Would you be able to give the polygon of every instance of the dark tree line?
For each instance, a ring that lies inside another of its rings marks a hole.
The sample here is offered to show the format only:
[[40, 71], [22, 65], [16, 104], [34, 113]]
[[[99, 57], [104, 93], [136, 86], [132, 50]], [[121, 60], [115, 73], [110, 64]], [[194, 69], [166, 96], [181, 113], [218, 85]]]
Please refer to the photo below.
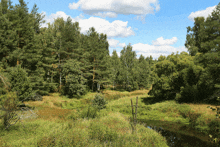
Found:
[[177, 53], [176, 55], [172, 54], [167, 57], [161, 56], [159, 57], [158, 61], [155, 65], [155, 72], [157, 76], [157, 79], [154, 84], [150, 94], [156, 96], [154, 97], [160, 100], [171, 99], [175, 99], [180, 102], [200, 102], [204, 100], [220, 97], [219, 93], [220, 91], [220, 48], [219, 44], [220, 40], [220, 2], [214, 11], [206, 19], [203, 17], [198, 17], [194, 19], [195, 21], [193, 27], [187, 27], [187, 32], [186, 41], [185, 45], [189, 52], [189, 54], [185, 52], [179, 54]]
[[[109, 54], [109, 46], [106, 34], [98, 34], [92, 26], [88, 31], [87, 34], [81, 34], [78, 21], [73, 23], [70, 16], [65, 22], [63, 18], [58, 18], [51, 24], [49, 23], [47, 28], [40, 28], [41, 23], [43, 23], [43, 16], [37, 12], [38, 9], [35, 3], [30, 14], [26, 4], [23, 0], [19, 0], [19, 4], [13, 6], [11, 0], [2, 0], [0, 4], [0, 75], [6, 79], [10, 83], [9, 92], [17, 92], [19, 100], [22, 100], [35, 94], [46, 95], [51, 92], [59, 92], [70, 97], [77, 96], [79, 97], [89, 91], [96, 91], [102, 89], [107, 85], [112, 85], [113, 89], [120, 86], [127, 90], [133, 90], [145, 88], [149, 88], [153, 81], [152, 74], [153, 76], [153, 59], [150, 57], [145, 59], [142, 55], [138, 60], [136, 57], [136, 53], [132, 49], [131, 44], [123, 48], [123, 49], [119, 58], [114, 50], [112, 57]], [[4, 84], [1, 79], [0, 86], [0, 94], [3, 95], [7, 93]]]
[[130, 44], [124, 47], [120, 53], [120, 58], [115, 50], [110, 57], [109, 52], [109, 45], [107, 39], [107, 35], [102, 33], [98, 34], [92, 26], [86, 34], [81, 34], [78, 21], [73, 23], [70, 17], [65, 21], [63, 18], [58, 18], [51, 24], [49, 23], [47, 28], [40, 28], [40, 24], [43, 23], [43, 16], [37, 12], [38, 8], [35, 4], [29, 14], [26, 3], [22, 0], [20, 0], [18, 5], [13, 6], [10, 0], [2, 0], [0, 4], [0, 77], [8, 83], [8, 90], [6, 90], [4, 81], [0, 79], [0, 94], [4, 95], [8, 92], [16, 92], [20, 101], [35, 94], [46, 95], [51, 92], [59, 92], [70, 97], [79, 97], [85, 94], [89, 91], [96, 91], [104, 88], [109, 84], [113, 90], [120, 88], [130, 91], [140, 89], [149, 89], [152, 85], [151, 95], [160, 100], [175, 99], [180, 102], [196, 102], [201, 101], [217, 93], [220, 87], [220, 54], [219, 45], [220, 39], [219, 35], [220, 21], [220, 3], [208, 18], [199, 17], [195, 18], [195, 22], [193, 27], [187, 27], [187, 33], [185, 45], [190, 54], [183, 52], [175, 54], [173, 53], [166, 57], [161, 55], [157, 60], [153, 60], [152, 56], [145, 58], [141, 55], [138, 59]]

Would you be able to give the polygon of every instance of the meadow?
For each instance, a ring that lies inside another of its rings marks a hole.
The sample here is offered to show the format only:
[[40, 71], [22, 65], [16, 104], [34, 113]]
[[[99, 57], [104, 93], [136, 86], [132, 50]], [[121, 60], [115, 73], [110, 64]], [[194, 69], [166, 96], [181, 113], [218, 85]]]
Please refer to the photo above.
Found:
[[97, 93], [89, 93], [79, 99], [74, 98], [70, 99], [57, 93], [52, 93], [48, 96], [43, 96], [43, 101], [29, 101], [24, 103], [34, 108], [34, 110], [38, 116], [31, 119], [24, 119], [15, 125], [10, 127], [9, 130], [5, 130], [1, 122], [0, 130], [0, 146], [40, 146], [98, 146], [144, 146], [149, 147], [153, 146], [164, 147], [168, 146], [165, 138], [159, 133], [144, 126], [144, 124], [138, 123], [136, 126], [136, 132], [132, 133], [132, 119], [131, 98], [135, 102], [138, 95], [138, 99], [137, 120], [157, 120], [166, 122], [170, 122], [195, 128], [206, 133], [208, 133], [210, 123], [215, 120], [215, 112], [214, 112], [206, 107], [211, 105], [201, 104], [179, 104], [173, 101], [154, 102], [153, 98], [148, 96], [148, 90], [138, 90], [133, 92], [105, 90], [103, 94], [108, 103], [105, 108], [99, 111], [91, 106], [91, 101]]

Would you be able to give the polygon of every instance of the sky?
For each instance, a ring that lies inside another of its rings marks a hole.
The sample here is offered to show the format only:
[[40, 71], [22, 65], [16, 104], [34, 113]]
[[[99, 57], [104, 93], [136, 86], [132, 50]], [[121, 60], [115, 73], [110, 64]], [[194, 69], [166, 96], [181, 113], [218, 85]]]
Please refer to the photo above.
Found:
[[[184, 45], [186, 40], [187, 28], [188, 26], [193, 27], [195, 17], [202, 16], [206, 18], [213, 11], [220, 1], [216, 0], [23, 0], [26, 2], [30, 12], [36, 3], [38, 8], [38, 13], [45, 15], [45, 24], [42, 24], [41, 27], [47, 27], [47, 23], [53, 23], [55, 18], [62, 17], [66, 20], [70, 16], [73, 22], [78, 22], [81, 29], [81, 33], [85, 34], [93, 26], [97, 32], [107, 34], [110, 56], [115, 49], [119, 56], [122, 49], [130, 43], [133, 51], [135, 51], [138, 58], [141, 54], [146, 57], [151, 56], [156, 60], [160, 55], [167, 56], [173, 52], [175, 53], [184, 51], [188, 52]], [[19, 0], [12, 0], [12, 5], [19, 4]]]

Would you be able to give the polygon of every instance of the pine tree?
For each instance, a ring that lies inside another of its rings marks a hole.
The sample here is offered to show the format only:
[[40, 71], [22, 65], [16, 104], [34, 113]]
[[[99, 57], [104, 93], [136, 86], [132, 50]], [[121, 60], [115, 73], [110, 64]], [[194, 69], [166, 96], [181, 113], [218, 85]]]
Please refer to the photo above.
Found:
[[17, 64], [13, 64], [16, 59], [15, 60], [15, 55], [17, 54], [13, 53], [16, 51], [17, 43], [16, 34], [16, 30], [14, 26], [14, 24], [10, 17], [13, 13], [12, 8], [14, 7], [12, 6], [11, 5], [9, 9], [8, 1], [6, 0], [2, 0], [2, 1], [0, 4], [0, 42], [0, 48], [1, 48], [0, 52], [0, 56], [1, 66], [5, 69], [9, 66], [13, 66]]
[[98, 34], [93, 27], [89, 29], [88, 33], [89, 47], [88, 51], [90, 55], [89, 60], [92, 66], [93, 67], [89, 70], [91, 71], [93, 75], [91, 80], [88, 80], [92, 82], [91, 88], [93, 91], [96, 90], [96, 86], [98, 88], [107, 82], [109, 81], [106, 79], [107, 69], [107, 62], [106, 58], [108, 58], [109, 54], [108, 46], [109, 47], [107, 40], [107, 35], [102, 34]]
[[145, 59], [143, 55], [142, 54], [139, 58], [138, 65], [137, 64], [138, 69], [135, 71], [138, 71], [138, 84], [140, 88], [150, 88], [150, 67], [148, 63]]
[[116, 50], [114, 50], [111, 57], [110, 58], [110, 68], [109, 66], [110, 70], [110, 77], [113, 88], [114, 90], [116, 86], [118, 84], [120, 84], [120, 76], [121, 64], [120, 59], [117, 54]]
[[74, 95], [79, 96], [84, 95], [86, 92], [86, 86], [85, 84], [86, 80], [83, 76], [83, 72], [81, 71], [81, 67], [80, 65], [81, 63], [73, 59], [69, 59], [63, 66], [62, 75], [67, 78], [65, 78], [65, 85], [63, 89], [63, 94], [70, 96], [68, 97], [73, 97]]
[[129, 46], [128, 44], [126, 48], [125, 46], [121, 52], [121, 56], [120, 57], [122, 64], [124, 73], [123, 73], [125, 78], [124, 79], [124, 84], [126, 85], [126, 89], [130, 91], [132, 87], [133, 90], [135, 85], [131, 85], [133, 82], [134, 84], [133, 79], [133, 70], [131, 69], [134, 69], [135, 63], [136, 54], [135, 51], [132, 51], [132, 47], [129, 43]]
[[20, 101], [24, 100], [26, 98], [30, 97], [32, 94], [32, 89], [30, 81], [28, 77], [28, 76], [27, 72], [23, 69], [22, 70], [21, 65], [17, 65], [16, 67], [12, 67], [7, 69], [8, 74], [9, 72], [9, 77], [10, 81], [9, 79], [11, 85], [10, 87], [10, 91], [15, 92], [16, 92]]

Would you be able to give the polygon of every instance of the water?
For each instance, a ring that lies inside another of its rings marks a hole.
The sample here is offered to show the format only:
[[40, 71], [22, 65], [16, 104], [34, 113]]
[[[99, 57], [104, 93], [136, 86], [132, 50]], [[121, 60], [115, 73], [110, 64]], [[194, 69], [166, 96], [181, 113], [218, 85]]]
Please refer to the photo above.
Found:
[[219, 146], [211, 144], [211, 143], [209, 140], [209, 136], [203, 133], [191, 128], [187, 126], [184, 126], [172, 123], [171, 125], [171, 123], [156, 121], [143, 121], [148, 124], [147, 125], [145, 124], [145, 126], [156, 131], [166, 138], [167, 142], [169, 147], [219, 147]]

